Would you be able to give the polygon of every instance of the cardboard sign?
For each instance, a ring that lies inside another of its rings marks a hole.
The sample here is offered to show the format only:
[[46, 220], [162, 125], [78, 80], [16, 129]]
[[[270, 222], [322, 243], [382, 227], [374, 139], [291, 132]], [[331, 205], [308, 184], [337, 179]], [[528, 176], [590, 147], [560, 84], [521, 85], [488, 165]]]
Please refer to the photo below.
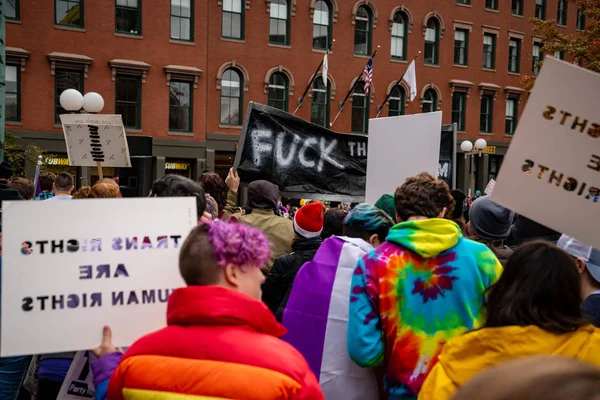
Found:
[[495, 187], [496, 183], [497, 182], [493, 179], [491, 179], [486, 187], [486, 188], [484, 191], [485, 194], [490, 195], [491, 195]]
[[65, 114], [60, 116], [66, 143], [70, 166], [97, 166], [98, 161], [105, 167], [131, 167], [129, 152], [124, 126], [120, 115], [80, 114]]
[[78, 351], [72, 362], [66, 377], [60, 390], [57, 400], [77, 400], [94, 399], [95, 391], [90, 363], [93, 355], [90, 351]]
[[367, 176], [366, 195], [366, 202], [373, 205], [381, 195], [394, 193], [397, 187], [403, 184], [407, 177], [413, 176], [425, 171], [437, 177], [440, 158], [440, 144], [442, 112], [373, 119], [370, 120]]
[[600, 185], [600, 106], [597, 99], [600, 88], [600, 75], [552, 57], [546, 57], [542, 68], [501, 167], [492, 196], [492, 200], [554, 230], [570, 235], [589, 245], [600, 248], [600, 236], [597, 231], [600, 224], [600, 202], [598, 196]]
[[190, 231], [197, 223], [195, 198], [171, 198], [88, 199], [84, 200], [32, 202], [4, 202], [3, 207], [3, 238], [0, 353], [2, 357], [19, 355], [51, 353], [91, 349], [99, 344], [103, 325], [111, 325], [116, 346], [129, 345], [139, 337], [164, 326], [168, 296], [175, 289], [184, 285], [178, 269], [179, 250]]

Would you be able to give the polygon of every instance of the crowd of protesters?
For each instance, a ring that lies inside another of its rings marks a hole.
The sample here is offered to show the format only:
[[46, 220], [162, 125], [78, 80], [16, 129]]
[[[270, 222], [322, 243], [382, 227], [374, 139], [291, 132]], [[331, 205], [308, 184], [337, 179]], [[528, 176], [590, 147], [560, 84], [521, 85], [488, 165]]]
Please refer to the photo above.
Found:
[[[297, 203], [281, 199], [276, 184], [258, 180], [247, 185], [247, 204], [239, 205], [241, 179], [232, 169], [225, 180], [215, 173], [205, 173], [195, 182], [179, 175], [167, 175], [154, 182], [149, 197], [195, 197], [199, 221], [180, 249], [178, 268], [187, 286], [173, 291], [167, 305], [167, 327], [138, 339], [124, 354], [113, 345], [111, 328], [103, 327], [101, 344], [92, 351], [98, 358], [91, 363], [97, 399], [169, 399], [173, 398], [378, 400], [439, 399], [497, 399], [594, 399], [600, 391], [600, 251], [510, 211], [478, 192], [474, 200], [425, 172], [400, 183], [395, 193], [382, 196], [375, 204], [324, 203], [310, 200]], [[0, 399], [56, 399], [73, 358], [73, 352], [0, 359]], [[0, 201], [121, 198], [119, 184], [108, 178], [76, 190], [73, 176], [67, 173], [41, 175], [38, 189], [26, 178], [13, 177], [12, 168], [5, 161], [0, 166]]]

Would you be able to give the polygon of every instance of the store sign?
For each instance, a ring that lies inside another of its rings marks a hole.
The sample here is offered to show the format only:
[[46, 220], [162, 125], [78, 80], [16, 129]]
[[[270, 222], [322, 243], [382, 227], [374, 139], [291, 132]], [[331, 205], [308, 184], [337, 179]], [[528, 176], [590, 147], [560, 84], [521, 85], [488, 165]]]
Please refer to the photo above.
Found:
[[64, 158], [60, 157], [62, 158], [48, 158], [44, 159], [45, 165], [52, 166], [68, 166], [69, 162], [68, 158]]
[[495, 155], [496, 153], [496, 146], [486, 146], [482, 151], [483, 154]]
[[190, 164], [188, 163], [174, 162], [168, 162], [166, 163], [165, 164], [165, 169], [168, 170], [187, 170], [190, 168]]

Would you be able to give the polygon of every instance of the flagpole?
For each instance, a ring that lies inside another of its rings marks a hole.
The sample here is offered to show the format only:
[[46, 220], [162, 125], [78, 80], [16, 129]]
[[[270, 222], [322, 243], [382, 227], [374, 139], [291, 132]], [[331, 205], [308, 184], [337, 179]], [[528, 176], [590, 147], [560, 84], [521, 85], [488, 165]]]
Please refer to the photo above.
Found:
[[[343, 101], [340, 103], [339, 110], [336, 116], [333, 121], [333, 122], [330, 123], [330, 128], [332, 128], [334, 124], [340, 115], [344, 108], [345, 104], [359, 82], [364, 72], [364, 67], [363, 69], [360, 74], [359, 74], [352, 87], [351, 87]], [[370, 60], [374, 59], [380, 47], [379, 45], [378, 47], [374, 52], [370, 58]], [[367, 99], [367, 104], [368, 104], [370, 100], [371, 90], [369, 93], [369, 99]]]
[[377, 113], [375, 118], [378, 118], [385, 105], [388, 101], [392, 94], [395, 88], [400, 85], [409, 68], [411, 63], [416, 61], [418, 57], [421, 53], [421, 51], [418, 52], [418, 53], [413, 59], [407, 68], [404, 72], [402, 76], [391, 89], [389, 93], [387, 95], [382, 104], [379, 105], [377, 109]]
[[[304, 92], [300, 98], [298, 99], [298, 103], [297, 107], [291, 115], [295, 115], [298, 110], [300, 109], [303, 104], [304, 99], [312, 85], [315, 79], [317, 78], [319, 71], [323, 65], [324, 59], [322, 57], [321, 61], [312, 77], [307, 86]], [[332, 49], [335, 42], [335, 39], [334, 39], [330, 48], [325, 52], [327, 56]]]

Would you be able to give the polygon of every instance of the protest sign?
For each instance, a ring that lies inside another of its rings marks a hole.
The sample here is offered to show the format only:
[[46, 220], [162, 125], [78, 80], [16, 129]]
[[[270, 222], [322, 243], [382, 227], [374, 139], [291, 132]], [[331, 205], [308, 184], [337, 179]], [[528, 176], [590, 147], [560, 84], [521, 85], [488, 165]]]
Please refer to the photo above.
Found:
[[235, 161], [234, 168], [240, 171], [242, 179], [246, 181], [261, 179], [267, 180], [278, 185], [283, 197], [325, 198], [336, 201], [361, 201], [364, 197], [367, 157], [367, 137], [363, 135], [339, 134], [274, 108], [250, 102]]
[[99, 162], [103, 167], [131, 167], [129, 151], [121, 115], [79, 114], [64, 114], [60, 116], [66, 143], [69, 166], [97, 166]]
[[409, 177], [425, 171], [437, 177], [440, 158], [440, 143], [442, 112], [429, 113], [374, 119], [370, 120], [367, 176], [366, 187], [366, 203], [374, 204], [382, 194], [390, 194]]
[[190, 231], [197, 223], [195, 197], [173, 198], [90, 199], [83, 201], [3, 202], [3, 240], [0, 356], [50, 353], [90, 349], [99, 344], [103, 325], [111, 325], [116, 346], [129, 345], [140, 336], [165, 326], [166, 304], [169, 294], [175, 289], [184, 285], [178, 269], [178, 251]]
[[95, 389], [93, 382], [93, 378], [90, 364], [91, 362], [90, 356], [92, 352], [86, 351], [79, 351], [74, 358], [69, 369], [65, 379], [61, 387], [57, 400], [71, 400], [94, 399]]
[[600, 75], [552, 57], [546, 57], [543, 65], [502, 165], [491, 198], [496, 202], [554, 230], [570, 235], [589, 245], [600, 248], [600, 236], [597, 229], [600, 224], [600, 203], [597, 195], [600, 184], [600, 108], [596, 100], [600, 89]]

